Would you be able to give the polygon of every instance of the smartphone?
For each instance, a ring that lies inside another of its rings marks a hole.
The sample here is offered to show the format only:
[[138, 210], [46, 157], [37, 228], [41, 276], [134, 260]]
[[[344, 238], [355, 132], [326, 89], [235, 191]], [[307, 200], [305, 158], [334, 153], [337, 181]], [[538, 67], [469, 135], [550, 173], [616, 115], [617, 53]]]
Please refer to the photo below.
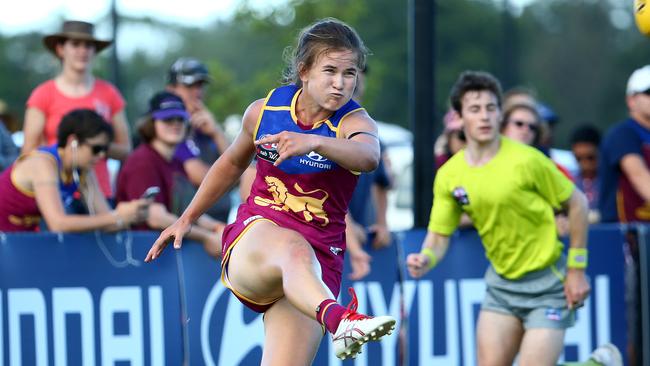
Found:
[[160, 188], [157, 186], [152, 186], [148, 188], [147, 188], [143, 194], [142, 194], [141, 198], [146, 199], [151, 199], [155, 197], [160, 191]]

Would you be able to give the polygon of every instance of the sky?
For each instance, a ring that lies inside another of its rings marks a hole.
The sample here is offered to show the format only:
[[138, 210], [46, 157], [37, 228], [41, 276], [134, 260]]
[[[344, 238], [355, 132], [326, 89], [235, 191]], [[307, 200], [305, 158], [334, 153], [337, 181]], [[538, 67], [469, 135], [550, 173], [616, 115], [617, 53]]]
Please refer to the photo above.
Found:
[[[54, 33], [60, 29], [60, 19], [82, 20], [94, 23], [108, 14], [111, 0], [17, 0], [9, 6], [3, 6], [0, 12], [0, 34], [8, 36], [35, 31], [42, 33]], [[118, 14], [139, 17], [144, 16], [180, 24], [200, 27], [211, 23], [218, 19], [228, 19], [242, 0], [116, 0]], [[169, 39], [165, 44], [152, 29], [132, 29], [121, 29], [119, 34], [118, 53], [127, 55], [138, 49], [142, 49], [151, 55], [163, 54], [165, 48], [169, 46]], [[276, 7], [286, 2], [286, 0], [247, 0], [252, 6], [261, 10]], [[98, 38], [109, 39], [110, 29], [98, 27], [95, 34]], [[530, 3], [535, 0], [510, 0], [511, 4], [517, 9]], [[138, 37], [122, 37], [126, 34], [138, 33]], [[493, 0], [500, 3], [504, 0]]]
[[[4, 6], [0, 14], [0, 34], [9, 35], [37, 30], [50, 31], [56, 31], [60, 25], [57, 21], [61, 18], [83, 20], [93, 22], [107, 14], [110, 7], [110, 0], [20, 0], [14, 2], [9, 6]], [[230, 16], [240, 1], [234, 0], [117, 0], [117, 9], [120, 14], [138, 16], [149, 16], [175, 22], [186, 25], [205, 25], [217, 19]], [[250, 3], [257, 7], [267, 7], [284, 1], [278, 0], [249, 0]]]

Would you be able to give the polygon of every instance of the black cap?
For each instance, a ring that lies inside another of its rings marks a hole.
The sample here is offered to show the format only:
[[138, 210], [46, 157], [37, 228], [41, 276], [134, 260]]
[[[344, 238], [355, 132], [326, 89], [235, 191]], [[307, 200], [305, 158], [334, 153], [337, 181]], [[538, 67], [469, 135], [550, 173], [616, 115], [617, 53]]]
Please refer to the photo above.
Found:
[[197, 59], [189, 57], [182, 57], [175, 61], [170, 68], [168, 78], [168, 84], [179, 84], [190, 85], [199, 82], [209, 82], [210, 79], [207, 67]]

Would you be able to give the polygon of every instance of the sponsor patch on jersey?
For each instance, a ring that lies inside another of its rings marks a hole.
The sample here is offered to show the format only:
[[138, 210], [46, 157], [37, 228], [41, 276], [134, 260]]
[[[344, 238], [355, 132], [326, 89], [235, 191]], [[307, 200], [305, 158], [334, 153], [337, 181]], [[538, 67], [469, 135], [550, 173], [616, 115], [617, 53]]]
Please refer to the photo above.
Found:
[[470, 204], [468, 195], [466, 191], [463, 187], [456, 187], [452, 192], [453, 198], [461, 205], [468, 205]]
[[[266, 143], [257, 146], [257, 157], [263, 160], [273, 163], [278, 159], [279, 155], [277, 151], [277, 143]], [[260, 139], [270, 135], [266, 134], [260, 137]]]
[[332, 162], [325, 157], [313, 151], [309, 152], [311, 153], [304, 155], [308, 158], [306, 159], [300, 156], [299, 163], [314, 168], [326, 170], [331, 170], [333, 166]]

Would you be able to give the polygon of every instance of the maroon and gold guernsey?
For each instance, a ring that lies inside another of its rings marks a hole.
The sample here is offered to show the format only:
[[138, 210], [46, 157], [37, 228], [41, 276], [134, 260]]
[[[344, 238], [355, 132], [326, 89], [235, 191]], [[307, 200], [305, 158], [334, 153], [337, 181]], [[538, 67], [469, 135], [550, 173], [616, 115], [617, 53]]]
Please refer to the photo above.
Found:
[[[0, 215], [0, 232], [38, 231], [41, 218], [41, 215], [36, 200], [34, 192], [21, 188], [14, 180], [13, 174], [15, 163], [0, 174]], [[78, 183], [73, 180], [64, 178], [61, 158], [56, 145], [38, 147], [38, 151], [31, 154], [43, 153], [52, 158], [57, 164], [59, 172], [59, 189], [60, 197], [64, 206], [69, 206], [74, 199], [74, 196], [78, 189]], [[23, 159], [29, 155], [24, 155], [18, 158], [18, 162]], [[83, 174], [80, 173], [83, 180]]]
[[[231, 248], [236, 244], [239, 237], [254, 223], [260, 220], [271, 221], [279, 226], [297, 231], [313, 246], [323, 271], [323, 279], [335, 296], [339, 294], [345, 249], [345, 217], [351, 197], [358, 179], [358, 173], [352, 172], [313, 151], [307, 154], [290, 158], [284, 161], [277, 167], [273, 165], [278, 156], [275, 144], [268, 144], [257, 147], [257, 173], [248, 198], [239, 208], [236, 222], [226, 227], [223, 236], [223, 282], [246, 304], [254, 310], [263, 311], [272, 304], [258, 304], [243, 297], [230, 287], [227, 277], [227, 264]], [[259, 117], [254, 136], [255, 140], [284, 131], [318, 135], [335, 138], [339, 136], [339, 129], [347, 116], [362, 109], [357, 103], [351, 100], [327, 119], [306, 127], [297, 120], [295, 111], [296, 101], [301, 91], [297, 86], [289, 85], [272, 90], [267, 97]]]

